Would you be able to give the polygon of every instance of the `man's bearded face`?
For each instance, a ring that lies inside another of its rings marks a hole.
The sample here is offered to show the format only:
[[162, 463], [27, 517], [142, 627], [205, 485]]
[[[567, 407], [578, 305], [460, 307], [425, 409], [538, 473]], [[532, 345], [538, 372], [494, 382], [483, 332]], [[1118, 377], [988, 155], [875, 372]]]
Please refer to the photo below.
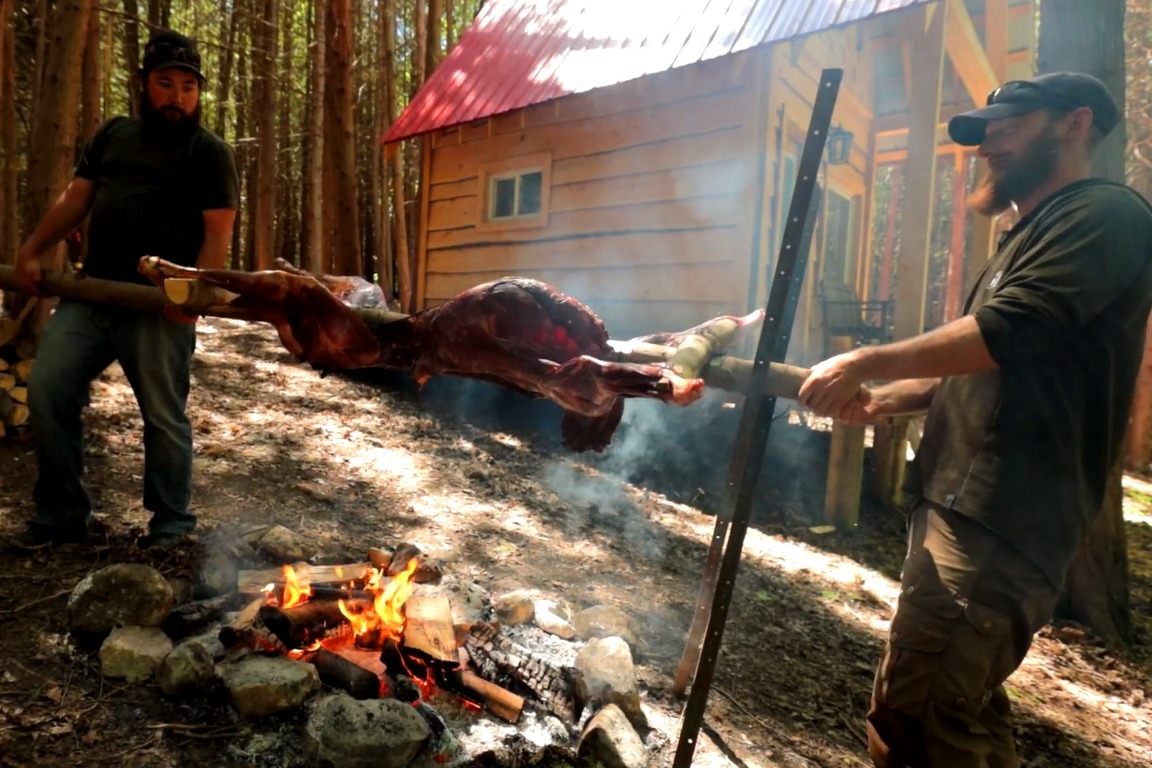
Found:
[[1015, 202], [1026, 199], [1052, 179], [1056, 171], [1060, 143], [1056, 133], [1055, 124], [1049, 119], [1044, 121], [1041, 128], [1028, 139], [1023, 138], [1021, 129], [1027, 127], [1024, 122], [1031, 115], [1002, 122], [1019, 121], [1015, 126], [989, 126], [989, 136], [981, 152], [988, 158], [988, 170], [973, 193], [968, 198], [968, 206], [978, 213], [993, 217], [1006, 210]]

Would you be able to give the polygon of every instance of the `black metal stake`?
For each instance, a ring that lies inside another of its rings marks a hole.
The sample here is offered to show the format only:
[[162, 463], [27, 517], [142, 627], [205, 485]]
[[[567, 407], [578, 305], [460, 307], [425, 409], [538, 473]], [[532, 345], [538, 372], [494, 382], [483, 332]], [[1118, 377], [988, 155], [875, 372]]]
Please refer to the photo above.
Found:
[[[684, 713], [673, 768], [688, 768], [692, 762], [720, 649], [725, 624], [771, 425], [776, 398], [750, 394], [763, 392], [770, 362], [782, 362], [786, 354], [799, 293], [799, 281], [795, 281], [798, 261], [801, 280], [807, 251], [810, 244], [817, 179], [844, 70], [826, 68], [822, 73], [797, 176], [767, 304], [765, 321], [759, 336], [751, 380], [731, 458], [725, 492], [709, 554], [698, 610], [682, 663], [695, 668], [695, 675]], [[700, 624], [707, 613], [707, 624]]]

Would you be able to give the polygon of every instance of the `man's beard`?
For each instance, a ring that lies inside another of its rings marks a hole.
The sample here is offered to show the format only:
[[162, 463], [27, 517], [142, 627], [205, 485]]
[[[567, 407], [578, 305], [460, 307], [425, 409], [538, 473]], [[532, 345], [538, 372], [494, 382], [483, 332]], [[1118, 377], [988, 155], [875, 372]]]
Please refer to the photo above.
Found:
[[[170, 139], [182, 139], [187, 138], [199, 127], [201, 120], [201, 107], [199, 103], [190, 114], [185, 114], [178, 107], [163, 107], [158, 109], [151, 104], [146, 92], [141, 94], [141, 117], [148, 131], [155, 135]], [[170, 118], [167, 113], [180, 115], [177, 119]]]
[[1058, 140], [1055, 135], [1054, 127], [1049, 126], [1044, 133], [1032, 140], [1019, 155], [1008, 162], [997, 175], [990, 170], [986, 172], [977, 187], [967, 198], [967, 207], [979, 214], [987, 216], [996, 216], [1008, 209], [1014, 203], [1027, 198], [1052, 178], [1056, 170], [1058, 146]]

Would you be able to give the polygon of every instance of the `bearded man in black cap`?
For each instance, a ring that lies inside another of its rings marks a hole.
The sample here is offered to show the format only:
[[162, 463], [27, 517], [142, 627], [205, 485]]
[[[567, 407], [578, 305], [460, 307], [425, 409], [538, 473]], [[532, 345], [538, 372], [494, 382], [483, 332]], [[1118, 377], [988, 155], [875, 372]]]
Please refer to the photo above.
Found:
[[[89, 216], [89, 250], [82, 273], [107, 280], [148, 283], [136, 270], [141, 257], [153, 255], [188, 266], [217, 269], [226, 263], [240, 194], [232, 149], [200, 124], [201, 60], [192, 39], [166, 30], [153, 34], [146, 45], [141, 72], [141, 116], [113, 118], [102, 125], [85, 147], [71, 183], [39, 223], [17, 254], [16, 277], [23, 290], [40, 295], [40, 257]], [[24, 550], [86, 539], [93, 508], [82, 479], [84, 468], [82, 409], [88, 404], [90, 383], [115, 360], [119, 362], [135, 394], [144, 423], [143, 505], [152, 515], [142, 546], [168, 546], [179, 542], [196, 526], [196, 518], [190, 511], [192, 456], [191, 430], [186, 410], [197, 319], [170, 308], [161, 314], [61, 300], [43, 333], [27, 389], [38, 463], [33, 519], [13, 543]]]
[[1136, 191], [1092, 176], [1093, 152], [1122, 119], [1114, 100], [1100, 80], [1079, 73], [1058, 73], [1006, 84], [989, 95], [986, 106], [951, 119], [949, 134], [958, 145], [977, 146], [989, 170], [969, 202], [976, 212], [993, 217], [1014, 205], [1019, 218], [970, 288], [963, 317], [917, 337], [849, 352], [816, 365], [801, 390], [799, 402], [820, 414], [858, 424], [889, 416], [927, 411], [923, 437], [905, 487], [910, 503], [908, 545], [897, 608], [877, 674], [866, 726], [874, 765], [890, 768], [1013, 768], [1020, 764], [1013, 742], [1009, 699], [1002, 684], [1021, 664], [1037, 631], [1051, 618], [1068, 566], [1103, 503], [1107, 479], [1120, 454], [1152, 304], [1152, 209]]

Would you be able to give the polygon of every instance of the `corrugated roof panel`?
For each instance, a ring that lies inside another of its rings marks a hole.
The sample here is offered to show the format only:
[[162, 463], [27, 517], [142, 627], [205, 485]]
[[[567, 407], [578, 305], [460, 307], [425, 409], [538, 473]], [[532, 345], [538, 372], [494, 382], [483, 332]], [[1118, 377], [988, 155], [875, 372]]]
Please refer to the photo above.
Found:
[[807, 33], [830, 27], [837, 23], [837, 18], [850, 0], [814, 0], [801, 28], [802, 32]]
[[429, 78], [392, 127], [384, 140], [392, 141], [570, 95], [707, 60], [875, 15], [938, 0], [488, 0], [469, 29]]
[[746, 19], [749, 3], [745, 0], [713, 0], [709, 2], [702, 2], [696, 12], [691, 35], [685, 42], [675, 59], [675, 66], [682, 66], [716, 57], [731, 50], [731, 41], [737, 36]]
[[[801, 33], [804, 18], [808, 13], [813, 2], [825, 2], [829, 0], [792, 0], [783, 3], [779, 14], [768, 31], [768, 38], [774, 40], [782, 40], [792, 37]], [[830, 0], [835, 3], [839, 0]], [[808, 30], [813, 32], [818, 30]]]
[[841, 11], [836, 20], [836, 24], [841, 24], [850, 23], [868, 16], [874, 14], [877, 0], [845, 0], [841, 5]]

